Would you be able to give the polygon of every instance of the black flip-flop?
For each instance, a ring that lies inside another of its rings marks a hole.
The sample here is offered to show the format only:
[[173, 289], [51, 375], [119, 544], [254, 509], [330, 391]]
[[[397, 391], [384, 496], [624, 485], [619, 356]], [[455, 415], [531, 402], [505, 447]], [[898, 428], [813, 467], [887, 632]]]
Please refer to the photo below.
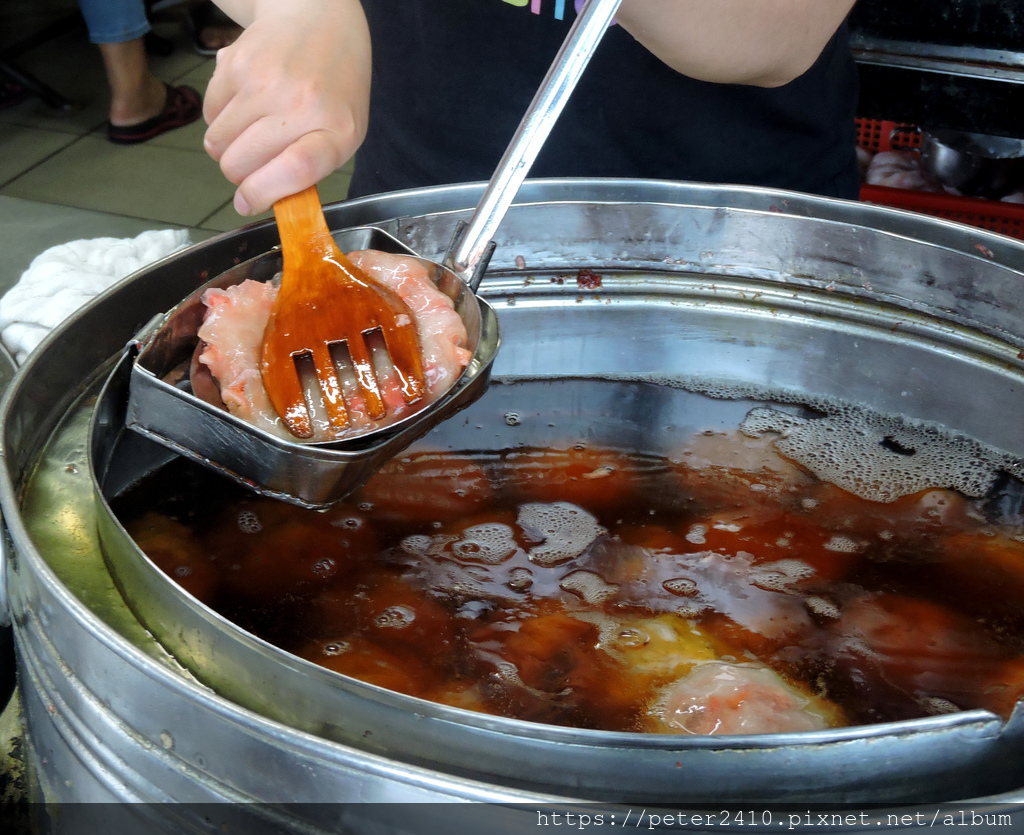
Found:
[[144, 142], [166, 132], [192, 123], [202, 115], [202, 101], [199, 93], [191, 87], [183, 85], [176, 87], [165, 85], [167, 89], [167, 96], [164, 108], [160, 114], [139, 124], [126, 126], [117, 126], [108, 123], [108, 139], [115, 144], [136, 144]]

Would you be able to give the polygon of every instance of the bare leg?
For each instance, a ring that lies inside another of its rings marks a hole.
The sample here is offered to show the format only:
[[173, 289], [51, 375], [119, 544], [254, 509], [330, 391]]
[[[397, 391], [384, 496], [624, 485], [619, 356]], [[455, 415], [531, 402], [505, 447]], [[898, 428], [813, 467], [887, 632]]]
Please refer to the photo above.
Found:
[[138, 124], [161, 113], [166, 100], [166, 86], [150, 72], [148, 65], [143, 37], [128, 41], [119, 43], [104, 43], [98, 45], [102, 55], [111, 92], [110, 122], [118, 127]]

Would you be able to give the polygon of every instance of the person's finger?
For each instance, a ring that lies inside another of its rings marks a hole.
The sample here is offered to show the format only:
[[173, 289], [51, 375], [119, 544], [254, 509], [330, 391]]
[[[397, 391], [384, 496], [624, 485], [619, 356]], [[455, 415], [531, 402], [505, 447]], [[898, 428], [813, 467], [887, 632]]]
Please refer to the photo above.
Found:
[[240, 134], [233, 138], [231, 142], [219, 156], [215, 156], [225, 177], [237, 186], [256, 171], [268, 164], [286, 150], [288, 146], [301, 137], [301, 131], [293, 136], [291, 132], [284, 134], [269, 125], [266, 116], [252, 123]]
[[[266, 65], [253, 67], [246, 52], [240, 51], [243, 44], [241, 40], [219, 51], [216, 70], [208, 85], [204, 100], [204, 117], [208, 126], [203, 145], [212, 158], [219, 161], [224, 152], [247, 128], [272, 111], [283, 113], [294, 107], [294, 95], [290, 95], [283, 79]], [[251, 43], [247, 43], [248, 52], [252, 52]], [[293, 139], [303, 132], [296, 130]]]
[[[315, 146], [300, 145], [297, 153], [301, 156], [306, 148], [325, 154], [326, 164], [339, 165], [335, 160], [343, 161], [354, 153], [361, 139], [355, 115], [339, 107], [329, 120], [315, 110], [289, 116], [263, 116], [248, 124], [220, 155], [219, 163], [226, 178], [237, 185], [280, 155], [290, 146], [309, 134], [319, 132], [325, 139]], [[227, 121], [233, 120], [236, 107], [233, 101], [225, 110], [221, 117]]]
[[218, 162], [226, 178], [237, 185], [247, 176], [283, 151], [287, 146], [310, 130], [310, 125], [300, 125], [298, 120], [275, 118], [272, 125], [268, 120], [268, 114], [254, 105], [253, 99], [236, 96], [224, 108], [219, 115], [208, 127], [204, 137], [204, 148], [211, 157]]
[[226, 66], [229, 60], [229, 53], [234, 46], [219, 50], [215, 59], [216, 63], [215, 71], [208, 84], [203, 99], [203, 113], [204, 119], [208, 125], [213, 123], [236, 94], [237, 89]]
[[351, 154], [347, 149], [347, 144], [328, 131], [319, 130], [304, 135], [267, 163], [243, 180], [236, 193], [235, 208], [243, 215], [257, 214], [270, 208], [276, 200], [295, 193], [315, 184], [342, 165]]
[[[215, 118], [208, 120], [208, 126], [204, 136], [204, 149], [214, 159], [221, 162], [230, 149], [240, 141], [242, 137], [268, 115], [266, 104], [262, 98], [238, 92], [229, 99], [219, 111]], [[308, 129], [294, 123], [289, 127], [288, 123], [294, 121], [286, 118], [277, 122], [277, 133], [281, 134], [278, 152]]]

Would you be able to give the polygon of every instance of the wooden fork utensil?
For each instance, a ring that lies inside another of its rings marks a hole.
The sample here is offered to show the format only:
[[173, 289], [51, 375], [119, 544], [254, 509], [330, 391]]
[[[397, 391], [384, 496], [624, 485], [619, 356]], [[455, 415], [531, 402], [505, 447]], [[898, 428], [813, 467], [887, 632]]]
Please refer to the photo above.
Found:
[[349, 426], [350, 419], [331, 346], [345, 342], [368, 416], [378, 421], [388, 413], [379, 387], [366, 337], [373, 331], [380, 331], [397, 375], [404, 401], [412, 404], [424, 396], [426, 388], [420, 343], [412, 312], [394, 291], [372, 279], [341, 252], [328, 229], [315, 185], [273, 204], [281, 239], [284, 266], [280, 289], [263, 337], [261, 371], [263, 382], [273, 406], [293, 435], [303, 439], [313, 436], [313, 425], [296, 361], [311, 358], [331, 429], [343, 430]]

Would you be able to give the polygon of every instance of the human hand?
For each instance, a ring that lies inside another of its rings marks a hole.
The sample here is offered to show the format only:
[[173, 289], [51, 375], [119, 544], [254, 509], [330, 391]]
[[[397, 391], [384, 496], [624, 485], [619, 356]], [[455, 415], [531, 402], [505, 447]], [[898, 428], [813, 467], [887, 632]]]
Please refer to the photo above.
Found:
[[253, 20], [235, 43], [218, 51], [216, 68], [205, 95], [204, 116], [208, 124], [204, 145], [229, 181], [238, 186], [233, 204], [241, 215], [251, 215], [267, 210], [278, 199], [314, 184], [346, 162], [354, 153], [365, 135], [369, 104], [370, 72], [370, 43], [368, 27], [359, 0], [289, 0], [288, 4], [255, 1]]

